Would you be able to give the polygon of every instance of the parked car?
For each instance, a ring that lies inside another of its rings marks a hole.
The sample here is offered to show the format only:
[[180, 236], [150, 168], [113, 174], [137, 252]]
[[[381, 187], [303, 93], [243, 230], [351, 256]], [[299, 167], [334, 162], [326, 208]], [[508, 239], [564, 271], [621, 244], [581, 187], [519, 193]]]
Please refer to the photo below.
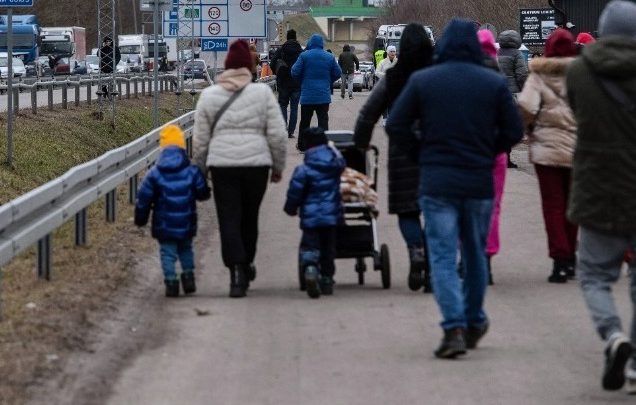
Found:
[[96, 55], [88, 55], [87, 54], [85, 63], [86, 63], [87, 74], [98, 74], [100, 70], [100, 58]]
[[126, 61], [123, 59], [116, 65], [117, 73], [122, 74], [126, 74], [130, 72], [130, 68]]
[[[357, 70], [354, 72], [353, 83], [353, 90], [358, 92], [365, 88], [365, 72], [364, 74], [361, 70]], [[339, 89], [341, 86], [341, 79], [337, 79], [333, 84], [333, 87]]]
[[63, 57], [65, 58], [61, 58], [53, 68], [53, 75], [67, 75], [71, 74], [71, 72], [70, 59], [67, 57]]
[[195, 59], [189, 61], [185, 64], [183, 72], [184, 78], [189, 79], [191, 78], [196, 79], [202, 79], [206, 78], [207, 72], [207, 66], [206, 62], [202, 59]]
[[75, 75], [83, 75], [87, 74], [87, 68], [86, 61], [75, 61], [75, 66], [72, 73]]
[[[26, 69], [24, 64], [22, 60], [17, 57], [12, 57], [12, 65], [13, 77], [22, 77], [26, 76]], [[3, 78], [7, 78], [8, 72], [8, 54], [3, 52], [4, 53], [0, 53], [0, 74]]]
[[363, 74], [363, 88], [370, 90], [374, 87], [374, 77], [375, 69], [372, 62], [368, 62], [362, 61], [360, 64], [360, 70]]

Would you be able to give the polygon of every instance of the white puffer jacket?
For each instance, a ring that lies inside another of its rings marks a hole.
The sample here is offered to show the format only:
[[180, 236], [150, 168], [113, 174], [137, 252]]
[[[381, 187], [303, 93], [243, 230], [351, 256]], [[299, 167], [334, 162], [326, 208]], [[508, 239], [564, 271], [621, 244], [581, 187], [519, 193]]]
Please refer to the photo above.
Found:
[[530, 74], [517, 100], [522, 112], [525, 124], [533, 128], [529, 136], [529, 156], [532, 163], [546, 166], [563, 167], [571, 167], [576, 140], [577, 125], [568, 101], [565, 84], [567, 68], [574, 58], [566, 57], [535, 58], [529, 63]]
[[[217, 84], [206, 89], [202, 93], [196, 108], [193, 138], [194, 162], [205, 173], [208, 167], [248, 167], [271, 166], [274, 173], [281, 174], [285, 166], [287, 133], [283, 117], [275, 96], [267, 85], [258, 83], [250, 83], [252, 76], [247, 68], [225, 70], [218, 78]], [[215, 115], [233, 93], [242, 87], [246, 88], [232, 104], [221, 116], [212, 135], [210, 131]]]

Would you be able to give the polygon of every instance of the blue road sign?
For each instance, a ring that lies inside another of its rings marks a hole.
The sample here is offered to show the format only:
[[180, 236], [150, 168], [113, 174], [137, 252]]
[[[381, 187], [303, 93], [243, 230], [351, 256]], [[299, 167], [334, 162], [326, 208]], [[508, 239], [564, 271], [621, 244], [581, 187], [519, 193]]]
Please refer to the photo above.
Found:
[[172, 36], [177, 36], [178, 34], [178, 23], [170, 23], [169, 26], [169, 35]]
[[219, 39], [216, 38], [212, 39], [201, 39], [201, 50], [205, 52], [206, 51], [214, 51], [214, 52], [218, 51], [220, 52], [228, 50], [228, 38]]
[[0, 7], [32, 7], [33, 5], [33, 0], [0, 0]]

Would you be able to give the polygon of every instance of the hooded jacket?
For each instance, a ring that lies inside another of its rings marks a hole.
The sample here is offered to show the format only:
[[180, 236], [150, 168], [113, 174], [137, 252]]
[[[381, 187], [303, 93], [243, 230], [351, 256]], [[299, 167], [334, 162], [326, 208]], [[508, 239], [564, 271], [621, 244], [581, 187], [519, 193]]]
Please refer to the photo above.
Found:
[[138, 192], [135, 210], [135, 225], [144, 226], [148, 221], [152, 209], [152, 236], [160, 241], [191, 239], [196, 235], [197, 225], [196, 200], [206, 200], [210, 198], [210, 190], [202, 173], [196, 166], [191, 165], [184, 149], [176, 146], [170, 146], [163, 149], [155, 166], [148, 172]]
[[525, 125], [532, 128], [529, 134], [530, 147], [529, 152], [530, 161], [535, 164], [556, 167], [571, 167], [573, 154], [576, 141], [576, 123], [567, 98], [565, 83], [567, 69], [574, 59], [570, 57], [534, 58], [530, 63], [530, 75], [524, 87], [517, 100], [522, 112]]
[[636, 233], [636, 111], [631, 111], [609, 96], [598, 78], [602, 77], [617, 84], [636, 105], [636, 38], [609, 36], [585, 47], [582, 57], [572, 63], [567, 76], [567, 89], [570, 102], [578, 124], [577, 140], [573, 163], [573, 180], [568, 215], [573, 222], [601, 232]]
[[[250, 83], [252, 79], [251, 72], [246, 68], [225, 70], [217, 79], [217, 84], [207, 88], [202, 92], [196, 108], [193, 138], [194, 162], [204, 173], [210, 167], [261, 167], [270, 166], [275, 173], [282, 173], [285, 164], [287, 132], [280, 108], [276, 99], [268, 85], [260, 83]], [[233, 93], [242, 88], [245, 89], [219, 119], [213, 135], [210, 130], [217, 112]]]
[[357, 57], [351, 50], [349, 46], [343, 47], [343, 52], [339, 55], [338, 62], [343, 74], [354, 74], [355, 70], [359, 70], [359, 61]]
[[513, 93], [519, 93], [522, 89], [528, 76], [528, 70], [523, 55], [519, 49], [522, 43], [521, 38], [519, 33], [513, 30], [502, 31], [498, 38], [500, 48], [497, 57], [500, 68], [507, 78], [509, 90]]
[[317, 34], [313, 34], [309, 40], [305, 51], [301, 53], [296, 62], [292, 68], [292, 77], [301, 84], [301, 92], [300, 105], [313, 105], [327, 104], [331, 103], [331, 84], [341, 77], [342, 72], [333, 55], [323, 50], [324, 45], [323, 38]]
[[[414, 73], [393, 106], [386, 127], [389, 136], [405, 151], [419, 151], [418, 159], [421, 169], [420, 184], [420, 194], [442, 197], [488, 199], [494, 196], [492, 171], [496, 154], [507, 150], [519, 141], [523, 134], [520, 117], [504, 77], [482, 65], [483, 58], [473, 22], [455, 19], [450, 23], [437, 47], [437, 65]], [[417, 120], [422, 139], [417, 139], [411, 128]]]
[[300, 208], [301, 229], [310, 229], [319, 227], [339, 225], [342, 221], [343, 215], [342, 199], [340, 192], [340, 178], [345, 166], [345, 161], [341, 154], [334, 147], [327, 145], [320, 145], [306, 151], [303, 165], [296, 167], [289, 185], [284, 211], [290, 215], [295, 215]]
[[[285, 42], [281, 47], [277, 49], [271, 61], [272, 66], [275, 70], [277, 85], [279, 88], [283, 88], [289, 91], [299, 90], [300, 86], [298, 82], [291, 77], [291, 69], [297, 60], [299, 56], [303, 51], [299, 42], [293, 38]], [[280, 62], [284, 60], [284, 64]]]

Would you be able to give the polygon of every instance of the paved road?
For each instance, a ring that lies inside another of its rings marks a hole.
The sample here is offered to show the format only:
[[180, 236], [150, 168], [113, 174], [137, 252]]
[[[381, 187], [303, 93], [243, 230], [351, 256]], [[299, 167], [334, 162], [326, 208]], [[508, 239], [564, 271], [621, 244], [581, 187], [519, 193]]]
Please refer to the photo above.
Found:
[[[284, 216], [281, 209], [290, 172], [301, 159], [290, 141], [285, 184], [270, 186], [262, 208], [261, 233], [257, 262], [258, 277], [245, 300], [228, 299], [228, 273], [222, 268], [217, 231], [203, 231], [197, 241], [199, 291], [195, 297], [162, 302], [156, 320], [143, 326], [156, 337], [148, 339], [137, 352], [131, 353], [126, 366], [113, 376], [108, 404], [380, 404], [581, 404], [634, 403], [624, 392], [606, 393], [600, 389], [602, 346], [595, 336], [576, 283], [553, 285], [546, 283], [549, 268], [536, 179], [528, 171], [508, 170], [502, 222], [502, 253], [494, 259], [495, 286], [489, 290], [486, 304], [493, 326], [478, 350], [457, 361], [436, 360], [432, 353], [441, 336], [438, 311], [433, 296], [410, 292], [406, 286], [407, 256], [393, 216], [382, 214], [379, 220], [380, 241], [388, 243], [392, 253], [393, 289], [382, 290], [378, 273], [368, 274], [366, 287], [358, 287], [352, 261], [337, 261], [336, 294], [313, 301], [296, 288], [296, 250], [300, 234], [296, 220]], [[355, 115], [366, 98], [365, 92], [353, 101], [335, 99], [331, 109], [331, 128], [352, 129]], [[377, 126], [374, 141], [383, 151], [380, 184], [383, 205], [386, 197], [386, 138], [381, 127]], [[215, 228], [212, 203], [203, 206], [200, 216], [206, 229]], [[627, 316], [628, 303], [625, 279], [618, 286], [619, 305]], [[197, 316], [194, 308], [210, 311], [210, 316]], [[148, 261], [159, 272], [158, 259], [149, 256]], [[524, 159], [522, 149], [515, 156]]]

